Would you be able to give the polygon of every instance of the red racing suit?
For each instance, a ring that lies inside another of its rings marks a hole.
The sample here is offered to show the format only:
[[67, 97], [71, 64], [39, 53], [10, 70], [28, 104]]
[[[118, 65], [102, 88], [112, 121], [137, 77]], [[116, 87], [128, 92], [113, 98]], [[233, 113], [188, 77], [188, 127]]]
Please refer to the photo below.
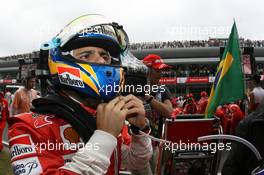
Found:
[[2, 141], [3, 132], [6, 125], [6, 122], [9, 118], [8, 101], [3, 98], [2, 97], [2, 101], [0, 105], [0, 152], [3, 148]]
[[243, 113], [239, 107], [239, 106], [235, 104], [231, 104], [230, 103], [229, 108], [233, 108], [230, 110], [231, 112], [232, 117], [231, 122], [231, 126], [230, 130], [231, 134], [233, 134], [234, 136], [237, 127], [241, 119], [242, 120], [244, 118], [244, 114]]
[[[93, 174], [114, 174], [122, 162], [122, 167], [130, 169], [143, 169], [147, 164], [152, 154], [151, 140], [145, 136], [132, 134], [132, 137], [130, 145], [123, 144], [124, 139], [120, 136], [117, 139], [112, 135], [101, 130], [96, 130], [90, 139], [85, 145], [82, 141], [80, 137], [70, 124], [60, 118], [55, 117], [52, 115], [43, 115], [30, 112], [30, 113], [19, 114], [10, 119], [10, 127], [8, 132], [11, 158], [12, 166], [14, 174], [19, 175], [23, 174], [31, 175], [36, 174], [51, 175], [68, 174], [66, 175]], [[115, 148], [118, 152], [114, 159], [119, 161], [114, 161], [113, 157]], [[111, 166], [110, 163], [110, 157], [111, 159]]]
[[204, 114], [206, 109], [206, 107], [208, 103], [208, 98], [206, 97], [201, 97], [200, 101], [199, 99], [197, 106], [199, 115], [200, 114]]
[[183, 114], [183, 109], [179, 107], [175, 107], [177, 108], [174, 108], [171, 114], [172, 119], [173, 118], [177, 118], [178, 113], [179, 114]]
[[191, 102], [189, 103], [188, 103], [184, 106], [183, 113], [186, 114], [196, 114], [197, 112], [197, 107], [195, 102]]

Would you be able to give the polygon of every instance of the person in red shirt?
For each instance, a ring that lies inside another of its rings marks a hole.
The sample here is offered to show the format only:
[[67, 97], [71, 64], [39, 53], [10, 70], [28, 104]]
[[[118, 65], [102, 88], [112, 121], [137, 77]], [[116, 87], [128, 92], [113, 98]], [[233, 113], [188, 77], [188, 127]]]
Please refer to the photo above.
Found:
[[218, 106], [214, 115], [220, 118], [220, 120], [224, 117], [225, 111], [223, 107], [222, 106]]
[[177, 107], [177, 103], [179, 99], [179, 97], [177, 98], [178, 97], [174, 97], [169, 101], [171, 101], [172, 107], [175, 108]]
[[230, 134], [231, 124], [232, 115], [231, 112], [230, 113], [228, 106], [230, 105], [221, 105], [223, 106], [219, 106], [216, 111], [215, 113], [215, 117], [216, 116], [220, 118], [221, 124], [223, 128], [223, 133], [226, 134]]
[[2, 92], [0, 92], [0, 152], [1, 152], [3, 148], [2, 139], [4, 129], [6, 125], [6, 123], [9, 118], [9, 114], [8, 103], [6, 99], [4, 99], [4, 96]]
[[207, 92], [203, 91], [200, 93], [200, 95], [201, 97], [197, 104], [198, 112], [198, 113], [203, 114], [205, 113], [206, 108], [208, 101], [208, 96]]
[[183, 113], [186, 114], [193, 114], [197, 113], [197, 106], [192, 94], [190, 93], [191, 94], [187, 94], [186, 98], [186, 102], [184, 106]]
[[172, 119], [173, 118], [177, 118], [177, 115], [183, 114], [183, 109], [179, 107], [175, 107], [177, 108], [174, 108], [171, 114]]
[[[172, 113], [173, 109], [171, 101], [172, 96], [168, 88], [164, 85], [160, 84], [159, 80], [161, 79], [162, 71], [170, 69], [170, 66], [164, 63], [163, 59], [158, 55], [154, 54], [150, 54], [145, 56], [143, 60], [143, 64], [145, 64], [150, 70], [148, 75], [150, 83], [150, 86], [154, 87], [150, 93], [145, 95], [145, 101], [146, 117], [150, 120], [151, 130], [151, 135], [157, 138], [161, 138], [162, 134], [162, 130], [163, 124], [166, 118], [170, 118]], [[150, 169], [154, 175], [157, 173], [157, 169], [159, 152], [159, 143], [155, 141], [152, 142], [153, 151], [153, 155], [150, 161], [150, 167], [144, 172], [131, 172], [137, 174], [151, 174]]]
[[[116, 86], [122, 86], [124, 81], [124, 69], [122, 65], [121, 55], [125, 60], [129, 42], [128, 38], [122, 26], [115, 23], [111, 23], [101, 15], [93, 14], [79, 17], [71, 22], [57, 35], [49, 42], [42, 45], [38, 67], [41, 74], [49, 78], [44, 82], [48, 82], [48, 93], [46, 97], [33, 100], [34, 111], [16, 115], [10, 119], [9, 136], [10, 155], [14, 174], [25, 174], [30, 175], [37, 174], [48, 175], [65, 174], [70, 175], [107, 174], [111, 175], [117, 174], [121, 166], [130, 170], [135, 169], [139, 170], [145, 168], [152, 154], [151, 140], [146, 135], [141, 135], [139, 131], [149, 133], [149, 127], [142, 101], [133, 95], [122, 96], [116, 91]], [[127, 134], [125, 119], [131, 124], [131, 141]]]
[[231, 134], [235, 134], [236, 128], [238, 124], [244, 117], [243, 113], [240, 108], [237, 104], [230, 104], [228, 107], [229, 110], [232, 116], [231, 121], [231, 129], [230, 127], [231, 131], [230, 129]]

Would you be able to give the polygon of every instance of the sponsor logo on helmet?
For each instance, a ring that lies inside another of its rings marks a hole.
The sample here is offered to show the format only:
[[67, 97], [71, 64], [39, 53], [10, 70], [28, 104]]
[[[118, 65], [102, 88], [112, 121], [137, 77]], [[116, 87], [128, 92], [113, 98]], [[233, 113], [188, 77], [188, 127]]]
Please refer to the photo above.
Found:
[[11, 145], [10, 149], [11, 157], [12, 160], [17, 158], [21, 156], [32, 154], [36, 153], [35, 146], [33, 143], [31, 138], [30, 135], [26, 134], [22, 135], [20, 135], [9, 140], [10, 145]]
[[86, 28], [80, 32], [79, 33], [79, 37], [84, 37], [91, 34], [102, 34], [110, 36], [114, 38], [116, 38], [116, 33], [115, 35], [114, 28], [110, 25], [102, 25], [98, 26], [94, 26]]
[[61, 84], [63, 84], [76, 87], [84, 88], [84, 84], [81, 78], [80, 77], [80, 70], [77, 68], [62, 67], [58, 67], [58, 76]]

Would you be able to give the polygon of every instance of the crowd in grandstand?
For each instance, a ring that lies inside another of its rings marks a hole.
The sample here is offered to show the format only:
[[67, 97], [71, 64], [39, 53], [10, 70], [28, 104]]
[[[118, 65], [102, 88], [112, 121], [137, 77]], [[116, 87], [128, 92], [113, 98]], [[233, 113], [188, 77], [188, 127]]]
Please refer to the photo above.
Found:
[[[207, 40], [191, 40], [177, 41], [179, 40], [169, 41], [149, 42], [131, 43], [131, 44], [130, 48], [133, 50], [150, 49], [171, 48], [182, 48], [203, 47], [221, 47], [225, 46], [227, 42], [226, 38], [210, 38]], [[23, 54], [7, 56], [8, 57], [1, 57], [0, 62], [16, 60], [19, 57], [26, 59], [34, 58], [38, 56], [38, 52], [37, 51], [33, 51], [32, 53]], [[240, 38], [240, 46], [243, 47], [264, 47], [264, 40], [253, 40]]]
[[[189, 64], [191, 65], [184, 64], [180, 64], [172, 67], [171, 71], [163, 72], [162, 75], [164, 77], [189, 77], [189, 76], [193, 77], [210, 76], [214, 76], [216, 72], [217, 66], [217, 64]], [[263, 75], [264, 71], [264, 67], [263, 63], [256, 63], [256, 73], [260, 75]]]
[[176, 66], [176, 72], [177, 76], [181, 77], [192, 76], [213, 76], [215, 74], [216, 70], [216, 66], [210, 65], [198, 65], [192, 64], [188, 67], [181, 65]]
[[162, 72], [162, 76], [165, 77], [180, 77], [197, 76], [214, 76], [214, 75], [216, 71], [216, 65], [203, 65], [191, 64], [189, 65], [179, 65], [173, 66], [172, 71], [166, 71]]
[[[181, 48], [200, 47], [223, 47], [226, 45], [227, 41], [227, 39], [217, 39], [211, 38], [207, 40], [194, 40], [176, 41], [177, 40], [172, 41], [168, 41], [152, 42], [131, 43], [131, 48], [132, 50], [149, 49], [171, 48]], [[264, 40], [256, 40], [244, 39], [240, 39], [240, 46], [243, 47], [264, 47]]]

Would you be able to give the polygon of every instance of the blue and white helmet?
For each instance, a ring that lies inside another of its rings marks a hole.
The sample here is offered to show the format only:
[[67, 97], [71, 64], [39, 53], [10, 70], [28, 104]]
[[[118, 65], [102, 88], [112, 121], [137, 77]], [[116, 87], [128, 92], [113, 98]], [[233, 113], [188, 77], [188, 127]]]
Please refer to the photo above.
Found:
[[[122, 86], [124, 82], [124, 71], [121, 65], [121, 58], [127, 52], [129, 44], [129, 40], [127, 35], [122, 26], [115, 23], [110, 23], [104, 16], [95, 14], [81, 16], [72, 21], [58, 34], [49, 42], [43, 44], [42, 49], [49, 49], [48, 65], [52, 80], [53, 85], [57, 88], [66, 88], [77, 92], [84, 97], [90, 97], [104, 100], [108, 100], [114, 98], [118, 92], [113, 88], [117, 85]], [[112, 59], [112, 65], [89, 63], [75, 58], [71, 55], [71, 51], [78, 48], [86, 47], [88, 46], [100, 47], [108, 51]], [[111, 92], [107, 91], [102, 87], [112, 87]]]

